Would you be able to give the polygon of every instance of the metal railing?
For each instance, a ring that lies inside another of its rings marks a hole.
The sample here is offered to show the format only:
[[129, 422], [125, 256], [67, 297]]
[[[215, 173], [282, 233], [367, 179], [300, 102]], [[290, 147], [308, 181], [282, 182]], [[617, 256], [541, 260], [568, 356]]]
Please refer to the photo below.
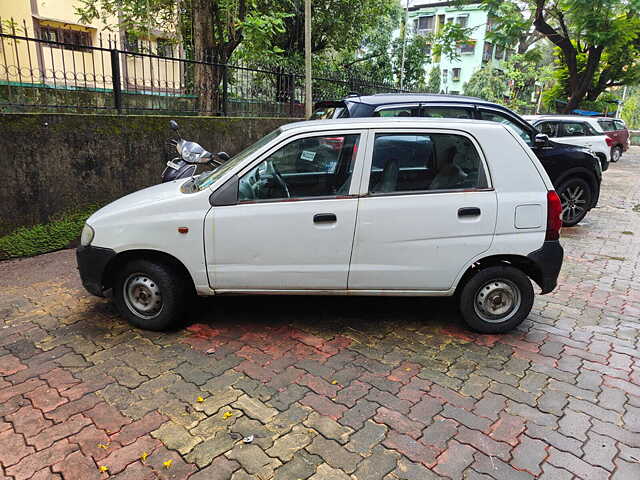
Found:
[[[199, 61], [181, 58], [179, 45], [167, 57], [167, 47], [145, 42], [132, 43], [116, 34], [77, 35], [77, 39], [90, 39], [95, 45], [63, 42], [29, 35], [25, 24], [23, 32], [13, 22], [3, 23], [0, 18], [0, 111], [72, 112], [145, 114], [150, 113], [204, 115], [304, 117], [304, 77], [301, 73], [280, 68], [246, 63], [233, 65]], [[345, 73], [313, 78], [314, 101], [339, 99], [353, 92], [364, 94], [402, 91], [391, 84], [350, 76]]]

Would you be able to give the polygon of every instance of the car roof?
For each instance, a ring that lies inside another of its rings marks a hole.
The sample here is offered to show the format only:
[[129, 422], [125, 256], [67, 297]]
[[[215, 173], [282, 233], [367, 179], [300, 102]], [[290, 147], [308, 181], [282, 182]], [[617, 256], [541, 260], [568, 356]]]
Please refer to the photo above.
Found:
[[524, 115], [523, 118], [528, 121], [547, 120], [570, 120], [577, 121], [575, 120], [588, 121], [594, 121], [598, 119], [595, 117], [589, 117], [577, 115]]
[[497, 105], [497, 104], [483, 100], [479, 98], [475, 97], [456, 95], [439, 94], [393, 93], [381, 93], [372, 95], [350, 95], [342, 100], [348, 102], [361, 103], [374, 106], [402, 103], [440, 103], [444, 102], [451, 103], [471, 103], [489, 105]]
[[505, 127], [501, 123], [483, 120], [467, 119], [434, 118], [426, 117], [360, 117], [358, 118], [352, 118], [321, 120], [311, 120], [295, 122], [283, 125], [279, 128], [283, 131], [295, 129], [304, 129], [309, 127], [313, 127], [318, 130], [360, 128], [392, 127], [397, 126], [401, 128], [417, 128], [432, 127], [436, 126], [444, 128], [459, 128], [465, 125], [487, 125], [501, 127]]

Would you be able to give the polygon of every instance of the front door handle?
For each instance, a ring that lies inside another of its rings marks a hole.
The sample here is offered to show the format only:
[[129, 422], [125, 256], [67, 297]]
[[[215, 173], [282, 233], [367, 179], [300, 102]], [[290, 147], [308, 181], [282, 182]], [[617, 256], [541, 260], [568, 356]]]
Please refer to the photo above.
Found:
[[337, 221], [337, 218], [335, 214], [331, 213], [318, 213], [320, 214], [315, 214], [313, 218], [314, 223], [332, 223]]
[[465, 208], [460, 208], [458, 211], [458, 217], [466, 217], [479, 216], [481, 213], [481, 209], [477, 207], [467, 207]]

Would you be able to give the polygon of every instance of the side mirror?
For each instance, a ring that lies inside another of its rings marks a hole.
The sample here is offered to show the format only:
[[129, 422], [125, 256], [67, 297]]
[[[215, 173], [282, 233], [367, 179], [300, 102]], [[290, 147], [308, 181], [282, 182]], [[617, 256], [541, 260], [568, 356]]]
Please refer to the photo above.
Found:
[[539, 133], [535, 135], [535, 140], [534, 142], [536, 147], [543, 147], [547, 146], [549, 142], [549, 136], [545, 134]]
[[225, 152], [219, 152], [215, 155], [222, 161], [225, 162], [229, 160], [230, 158], [230, 156]]
[[175, 131], [178, 131], [179, 127], [176, 121], [174, 120], [170, 120], [169, 123], [170, 128]]

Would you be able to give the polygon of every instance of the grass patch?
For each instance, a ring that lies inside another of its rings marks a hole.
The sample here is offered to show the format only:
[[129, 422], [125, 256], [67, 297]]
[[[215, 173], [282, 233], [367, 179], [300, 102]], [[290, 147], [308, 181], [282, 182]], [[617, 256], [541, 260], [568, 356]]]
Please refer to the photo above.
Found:
[[637, 204], [631, 209], [635, 212], [640, 213], [640, 204]]
[[0, 237], [0, 260], [19, 257], [33, 256], [61, 249], [67, 246], [73, 241], [79, 237], [85, 221], [94, 212], [100, 207], [93, 205], [77, 211], [60, 214], [48, 223], [27, 227], [20, 227], [8, 235]]
[[633, 235], [635, 234], [631, 231], [623, 231], [622, 234], [625, 235]]

